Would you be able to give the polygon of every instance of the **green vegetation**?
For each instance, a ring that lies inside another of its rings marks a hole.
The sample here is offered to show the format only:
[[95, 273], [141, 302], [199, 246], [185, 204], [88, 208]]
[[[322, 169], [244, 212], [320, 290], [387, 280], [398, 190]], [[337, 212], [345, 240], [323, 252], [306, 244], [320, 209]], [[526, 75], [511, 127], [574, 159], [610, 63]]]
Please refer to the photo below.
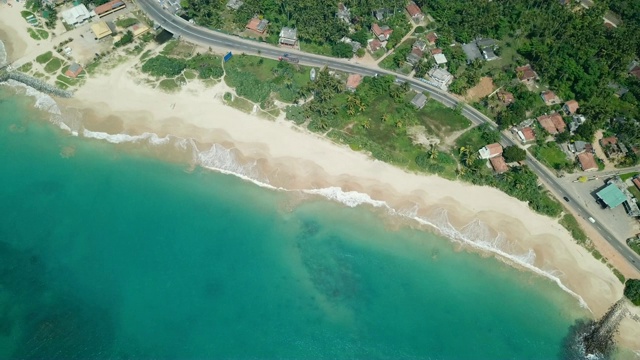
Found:
[[47, 35], [43, 38], [45, 39], [48, 38], [48, 33], [44, 30], [31, 28], [27, 28], [27, 31], [32, 39], [37, 40], [41, 40], [43, 39], [40, 34], [40, 31], [42, 31]]
[[121, 39], [114, 43], [114, 46], [117, 47], [121, 47], [133, 42], [134, 38], [133, 34], [132, 32], [128, 30], [122, 37]]
[[26, 19], [31, 17], [35, 17], [35, 14], [33, 12], [25, 10], [24, 10], [20, 12], [22, 17], [26, 20]]
[[531, 147], [530, 149], [534, 156], [543, 163], [549, 167], [556, 170], [571, 170], [575, 168], [575, 163], [568, 161], [565, 153], [560, 149], [559, 145], [555, 142], [548, 142], [540, 146], [536, 145]]
[[299, 94], [304, 85], [310, 82], [309, 77], [309, 69], [305, 67], [295, 66], [286, 62], [260, 58], [255, 56], [239, 55], [232, 58], [225, 65], [226, 74], [225, 79], [228, 85], [234, 87], [238, 95], [260, 104], [266, 100], [274, 93], [275, 97], [285, 102], [293, 102], [300, 98]]
[[640, 201], [640, 190], [634, 185], [629, 187], [628, 188], [629, 192], [638, 200]]
[[68, 89], [69, 87], [78, 85], [80, 83], [81, 79], [77, 78], [70, 78], [62, 74], [57, 76], [55, 84], [59, 87], [63, 89]]
[[197, 71], [199, 79], [217, 79], [221, 78], [224, 74], [224, 70], [222, 67], [222, 58], [220, 57], [209, 54], [198, 54], [186, 61], [187, 68]]
[[159, 77], [163, 76], [166, 77], [174, 77], [180, 74], [187, 66], [185, 61], [181, 59], [176, 59], [167, 57], [163, 55], [159, 55], [148, 60], [144, 63], [142, 67], [142, 71], [151, 75]]
[[170, 40], [165, 46], [161, 52], [162, 55], [181, 58], [189, 58], [192, 56], [195, 49], [195, 46], [191, 44], [184, 41], [174, 40]]
[[569, 231], [574, 239], [581, 245], [588, 245], [589, 241], [586, 235], [578, 223], [576, 219], [573, 215], [567, 213], [563, 215], [559, 222], [559, 223]]
[[250, 101], [240, 97], [235, 96], [232, 100], [227, 102], [229, 105], [233, 107], [246, 113], [252, 113], [254, 108], [254, 104]]
[[42, 54], [36, 57], [36, 61], [41, 64], [45, 64], [51, 60], [53, 56], [52, 52], [50, 51], [47, 52]]
[[302, 51], [316, 54], [320, 55], [331, 56], [333, 55], [333, 51], [332, 47], [328, 44], [321, 44], [303, 41], [300, 41], [300, 48]]
[[54, 57], [47, 63], [44, 69], [45, 71], [49, 73], [53, 73], [60, 69], [62, 66], [62, 60]]
[[628, 279], [625, 284], [624, 294], [635, 306], [640, 306], [640, 280], [636, 279]]
[[158, 87], [163, 90], [167, 92], [174, 92], [180, 89], [180, 84], [174, 79], [164, 79], [159, 82]]
[[634, 237], [627, 240], [627, 245], [634, 251], [638, 254], [640, 255], [640, 240], [638, 237]]
[[637, 175], [640, 174], [640, 172], [631, 172], [629, 173], [621, 174], [620, 177], [622, 181], [625, 181], [632, 178]]
[[526, 150], [514, 145], [515, 146], [507, 146], [503, 151], [503, 156], [505, 160], [507, 163], [524, 161], [526, 158]]
[[332, 55], [339, 58], [349, 58], [353, 57], [353, 49], [351, 45], [343, 42], [340, 42], [333, 45], [331, 51]]
[[140, 61], [143, 62], [147, 60], [151, 55], [152, 51], [150, 50], [146, 50], [140, 57]]
[[188, 80], [192, 80], [197, 78], [197, 74], [195, 71], [191, 70], [185, 70], [183, 74], [184, 78]]
[[26, 73], [30, 72], [33, 66], [33, 64], [32, 62], [28, 62], [24, 64], [17, 70], [24, 73]]
[[126, 18], [124, 19], [116, 20], [115, 23], [118, 27], [125, 28], [127, 28], [134, 25], [139, 23], [139, 20], [136, 18]]
[[401, 44], [395, 49], [393, 53], [389, 55], [380, 62], [379, 66], [385, 69], [407, 73], [411, 71], [411, 66], [406, 61], [406, 57], [411, 51], [412, 45], [414, 40], [409, 39]]

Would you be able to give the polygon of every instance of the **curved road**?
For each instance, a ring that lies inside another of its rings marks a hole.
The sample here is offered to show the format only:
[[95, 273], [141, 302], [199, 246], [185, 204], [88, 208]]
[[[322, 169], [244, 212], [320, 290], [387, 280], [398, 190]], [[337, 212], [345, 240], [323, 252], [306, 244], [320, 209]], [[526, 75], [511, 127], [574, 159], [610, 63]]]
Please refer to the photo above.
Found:
[[[299, 58], [301, 63], [312, 66], [322, 67], [326, 66], [337, 70], [371, 76], [381, 74], [395, 76], [400, 82], [407, 81], [414, 90], [428, 92], [433, 99], [450, 107], [456, 107], [459, 102], [455, 97], [435, 87], [411, 78], [379, 68], [372, 68], [345, 60], [332, 58], [319, 55], [306, 53], [295, 50], [283, 50], [268, 44], [222, 33], [196, 26], [181, 18], [164, 11], [159, 3], [153, 0], [138, 0], [137, 4], [148, 16], [165, 29], [174, 34], [206, 46], [213, 46], [226, 49], [230, 51], [257, 54], [263, 57], [278, 59], [285, 51]], [[550, 187], [561, 196], [567, 196], [571, 201], [566, 205], [571, 207], [586, 220], [592, 215], [577, 201], [569, 197], [568, 193], [551, 172], [528, 153], [527, 160], [531, 168]], [[624, 244], [624, 240], [619, 242], [612, 233], [597, 220], [593, 227], [633, 266], [640, 272], [640, 257]], [[462, 115], [476, 124], [488, 123], [497, 128], [496, 124], [489, 118], [474, 108], [463, 103]], [[502, 133], [501, 143], [508, 145], [520, 145]]]

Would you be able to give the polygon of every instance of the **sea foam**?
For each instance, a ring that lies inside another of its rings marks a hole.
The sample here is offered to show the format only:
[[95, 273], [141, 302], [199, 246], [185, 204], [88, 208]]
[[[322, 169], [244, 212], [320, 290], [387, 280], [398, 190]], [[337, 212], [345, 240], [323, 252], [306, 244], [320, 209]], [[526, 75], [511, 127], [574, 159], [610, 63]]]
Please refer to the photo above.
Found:
[[[487, 252], [495, 254], [497, 258], [529, 270], [553, 281], [563, 290], [575, 298], [583, 308], [590, 310], [583, 298], [563, 284], [556, 270], [544, 270], [534, 266], [535, 253], [532, 249], [520, 254], [515, 254], [512, 243], [507, 240], [503, 234], [492, 235], [488, 226], [479, 220], [475, 220], [460, 228], [456, 228], [449, 220], [445, 210], [441, 210], [431, 218], [418, 215], [419, 208], [417, 206], [409, 210], [398, 210], [393, 208], [385, 201], [373, 199], [369, 194], [353, 191], [345, 191], [338, 187], [295, 190], [310, 195], [317, 195], [350, 207], [368, 205], [387, 210], [390, 215], [407, 218], [434, 229], [451, 240]], [[144, 133], [140, 135], [118, 134], [91, 131], [84, 129], [80, 132], [71, 130], [63, 121], [60, 108], [53, 98], [23, 84], [9, 80], [8, 85], [26, 89], [26, 94], [35, 98], [37, 108], [47, 111], [51, 114], [50, 121], [75, 136], [79, 133], [84, 137], [107, 141], [111, 143], [135, 143], [145, 142], [151, 145], [165, 145], [172, 142], [178, 149], [191, 151], [198, 165], [211, 170], [234, 176], [272, 190], [293, 191], [271, 185], [259, 172], [257, 160], [241, 163], [235, 149], [227, 148], [220, 144], [215, 144], [205, 150], [199, 150], [194, 140], [170, 136], [160, 137], [154, 133]]]

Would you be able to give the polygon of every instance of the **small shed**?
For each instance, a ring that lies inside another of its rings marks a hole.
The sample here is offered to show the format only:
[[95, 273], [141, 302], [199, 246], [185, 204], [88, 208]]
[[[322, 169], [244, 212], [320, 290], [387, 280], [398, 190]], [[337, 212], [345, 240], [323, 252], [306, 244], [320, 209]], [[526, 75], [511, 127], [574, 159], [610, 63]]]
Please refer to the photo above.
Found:
[[424, 107], [428, 100], [428, 97], [422, 93], [417, 93], [413, 98], [411, 101], [411, 104], [415, 106], [416, 108], [421, 109]]

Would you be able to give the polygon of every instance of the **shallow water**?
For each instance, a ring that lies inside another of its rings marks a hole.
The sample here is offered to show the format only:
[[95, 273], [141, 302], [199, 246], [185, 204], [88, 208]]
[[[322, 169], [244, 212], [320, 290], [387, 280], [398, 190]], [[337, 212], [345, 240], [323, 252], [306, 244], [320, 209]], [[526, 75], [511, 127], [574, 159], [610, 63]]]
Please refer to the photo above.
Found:
[[238, 178], [201, 169], [191, 171], [105, 142], [70, 137], [28, 110], [28, 101], [0, 94], [0, 203], [3, 207], [0, 223], [0, 358], [230, 358], [240, 359], [263, 358], [549, 359], [560, 358], [561, 344], [569, 326], [583, 313], [576, 300], [546, 279], [512, 268], [492, 258], [455, 250], [451, 242], [430, 233], [410, 229], [392, 230], [368, 207], [348, 208], [318, 197], [301, 203], [296, 195], [261, 188]]

